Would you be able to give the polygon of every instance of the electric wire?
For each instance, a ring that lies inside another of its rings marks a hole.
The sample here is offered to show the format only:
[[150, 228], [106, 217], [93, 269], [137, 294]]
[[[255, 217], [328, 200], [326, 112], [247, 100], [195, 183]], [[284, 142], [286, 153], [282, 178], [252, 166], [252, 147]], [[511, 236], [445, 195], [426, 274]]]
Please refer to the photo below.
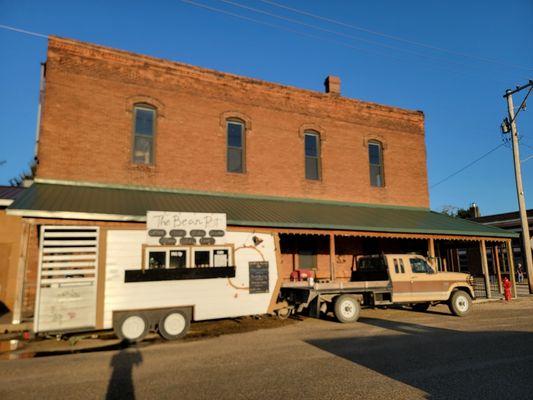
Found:
[[504, 146], [504, 143], [500, 143], [500, 144], [490, 150], [474, 160], [470, 162], [458, 170], [442, 179], [436, 183], [431, 185], [430, 188], [431, 189], [443, 183], [462, 172], [475, 164], [494, 152], [500, 148]]
[[[236, 7], [282, 20], [309, 28], [346, 38], [390, 49], [415, 55], [421, 57], [434, 59], [442, 62], [442, 59], [435, 58], [422, 53], [386, 44], [372, 40], [365, 39], [341, 32], [325, 28], [315, 25], [303, 22], [302, 21], [276, 14], [229, 0], [217, 0], [217, 1], [235, 6]], [[465, 64], [454, 62], [452, 63], [462, 66], [466, 66]]]
[[[267, 26], [287, 31], [312, 38], [341, 45], [356, 50], [388, 57], [400, 62], [407, 62], [411, 63], [412, 59], [405, 60], [388, 53], [378, 52], [373, 49], [371, 50], [357, 47], [345, 42], [302, 32], [279, 25], [270, 23], [260, 20], [229, 11], [211, 6], [191, 0], [177, 0], [193, 6], [228, 15], [241, 19]], [[480, 78], [480, 76], [472, 72], [467, 72], [464, 70], [460, 70], [448, 68], [440, 64], [443, 60], [428, 56], [420, 53], [412, 52], [407, 50], [410, 54], [415, 54], [421, 57], [433, 59], [439, 62], [439, 64], [433, 63], [430, 62], [432, 68], [440, 69], [449, 73], [470, 77]], [[468, 67], [467, 65], [455, 62], [451, 62], [463, 67]], [[508, 83], [498, 79], [492, 79], [492, 81], [496, 81], [507, 84]], [[252, 8], [241, 4], [239, 3], [240, 8]], [[229, 4], [229, 0], [218, 0], [221, 1]], [[287, 20], [285, 17], [277, 16], [278, 18]], [[299, 21], [297, 22], [304, 25], [308, 25]], [[322, 28], [316, 27], [316, 29], [325, 30]], [[234, 4], [238, 4], [238, 3], [231, 2]], [[392, 47], [390, 46], [384, 45], [387, 47]], [[261, 10], [262, 13], [266, 13]], [[325, 31], [334, 32], [327, 30]]]
[[514, 64], [506, 63], [499, 60], [478, 56], [449, 49], [417, 41], [407, 39], [397, 36], [351, 24], [346, 23], [341, 21], [315, 14], [279, 3], [269, 0], [258, 0], [258, 1], [283, 9], [296, 13], [341, 26], [357, 30], [374, 35], [401, 42], [421, 47], [471, 59], [500, 65], [529, 71], [533, 71], [533, 68]]
[[0, 24], [0, 28], [3, 29], [12, 31], [29, 35], [37, 37], [46, 38], [47, 40], [48, 36], [48, 35], [43, 34], [30, 31], [22, 29], [7, 25]]

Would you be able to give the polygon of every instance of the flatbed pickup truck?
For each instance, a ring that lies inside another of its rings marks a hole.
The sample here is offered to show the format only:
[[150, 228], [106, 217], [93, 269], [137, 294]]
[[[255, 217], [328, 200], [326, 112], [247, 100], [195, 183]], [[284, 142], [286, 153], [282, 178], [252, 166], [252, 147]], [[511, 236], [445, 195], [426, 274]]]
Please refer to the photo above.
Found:
[[447, 304], [452, 314], [459, 316], [465, 316], [470, 312], [475, 295], [471, 276], [463, 273], [443, 272], [436, 272], [424, 257], [416, 254], [383, 254], [385, 255], [359, 256], [349, 282], [320, 282], [308, 281], [286, 282], [282, 284], [280, 295], [282, 301], [289, 305], [290, 311], [301, 312], [308, 307], [311, 314], [317, 317], [323, 312], [332, 311], [339, 322], [353, 322], [358, 319], [361, 306], [384, 306], [396, 304], [409, 306], [418, 311], [426, 311], [430, 306], [443, 303]]

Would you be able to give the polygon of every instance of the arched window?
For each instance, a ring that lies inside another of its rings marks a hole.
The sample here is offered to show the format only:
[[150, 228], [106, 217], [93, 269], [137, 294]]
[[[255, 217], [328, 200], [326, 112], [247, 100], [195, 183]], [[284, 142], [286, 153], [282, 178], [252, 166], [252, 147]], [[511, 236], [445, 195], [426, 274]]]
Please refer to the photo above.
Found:
[[371, 186], [378, 187], [384, 187], [384, 174], [382, 144], [378, 141], [369, 141], [368, 144], [369, 164], [370, 176], [370, 180]]
[[154, 164], [154, 145], [156, 125], [156, 109], [150, 105], [144, 104], [138, 104], [134, 106], [134, 123], [133, 132], [134, 136], [133, 145], [133, 164], [150, 165]]
[[235, 173], [245, 173], [245, 125], [243, 121], [235, 119], [229, 119], [226, 121], [227, 143], [227, 171]]
[[313, 180], [321, 180], [320, 150], [320, 136], [318, 132], [312, 131], [306, 131], [304, 134], [305, 160], [305, 175], [306, 179]]

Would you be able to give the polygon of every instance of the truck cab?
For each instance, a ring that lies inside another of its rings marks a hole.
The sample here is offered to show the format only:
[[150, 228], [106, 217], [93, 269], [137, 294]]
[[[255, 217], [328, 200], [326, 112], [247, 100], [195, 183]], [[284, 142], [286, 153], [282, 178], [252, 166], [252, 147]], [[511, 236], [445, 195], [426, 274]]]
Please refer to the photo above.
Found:
[[425, 257], [417, 254], [381, 254], [383, 255], [363, 256], [358, 257], [356, 267], [352, 274], [352, 281], [379, 281], [388, 280], [392, 289], [392, 303], [412, 305], [416, 310], [426, 310], [431, 305], [442, 303], [447, 303], [452, 313], [460, 316], [465, 315], [471, 310], [471, 301], [475, 297], [470, 275], [462, 273], [448, 272], [438, 272], [428, 261]]

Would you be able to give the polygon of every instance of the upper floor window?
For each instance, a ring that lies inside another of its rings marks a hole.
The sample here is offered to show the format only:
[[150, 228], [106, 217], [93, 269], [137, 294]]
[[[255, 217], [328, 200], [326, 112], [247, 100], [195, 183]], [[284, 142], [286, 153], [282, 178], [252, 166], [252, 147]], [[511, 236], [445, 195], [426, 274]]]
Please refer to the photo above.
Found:
[[134, 132], [133, 155], [133, 162], [136, 164], [145, 164], [149, 165], [154, 163], [154, 146], [155, 130], [156, 110], [148, 105], [136, 105], [134, 108]]
[[244, 152], [245, 146], [245, 126], [243, 122], [235, 120], [227, 120], [227, 172], [244, 173], [245, 169], [245, 156]]
[[313, 180], [320, 180], [320, 137], [318, 133], [309, 131], [305, 133], [305, 175], [306, 179]]
[[383, 187], [384, 185], [383, 163], [382, 144], [376, 141], [372, 141], [368, 143], [369, 162], [370, 176], [370, 182], [372, 186], [377, 187]]

